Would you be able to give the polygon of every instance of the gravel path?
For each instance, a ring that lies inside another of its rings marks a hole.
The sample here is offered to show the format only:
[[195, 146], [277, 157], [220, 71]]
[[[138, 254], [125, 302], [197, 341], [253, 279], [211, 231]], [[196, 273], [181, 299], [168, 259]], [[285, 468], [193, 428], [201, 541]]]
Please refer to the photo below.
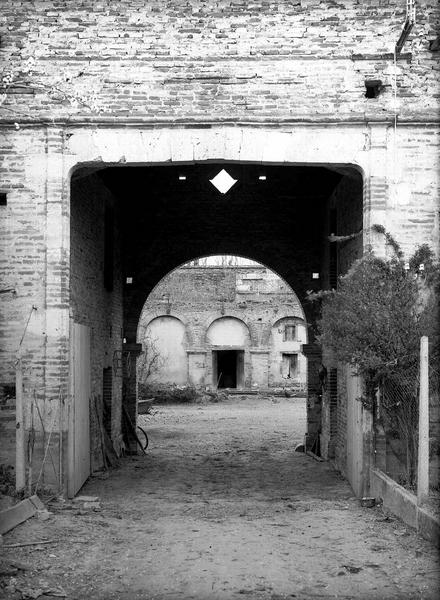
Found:
[[265, 600], [328, 598], [374, 600], [415, 599], [422, 600], [438, 598], [439, 564], [437, 551], [396, 519], [387, 517], [380, 508], [361, 508], [347, 483], [326, 463], [293, 451], [302, 438], [305, 426], [304, 401], [297, 399], [273, 399], [252, 397], [233, 397], [221, 404], [159, 407], [146, 421], [151, 443], [146, 457], [127, 458], [107, 480], [92, 478], [80, 493], [100, 496], [101, 510], [59, 510], [45, 523], [32, 519], [9, 534], [4, 543], [45, 537], [58, 540], [52, 545], [16, 550], [14, 556], [32, 565], [31, 570], [17, 576], [7, 589], [10, 598], [21, 598], [18, 589], [29, 586], [61, 587], [70, 599], [147, 600], [236, 600], [245, 598]]

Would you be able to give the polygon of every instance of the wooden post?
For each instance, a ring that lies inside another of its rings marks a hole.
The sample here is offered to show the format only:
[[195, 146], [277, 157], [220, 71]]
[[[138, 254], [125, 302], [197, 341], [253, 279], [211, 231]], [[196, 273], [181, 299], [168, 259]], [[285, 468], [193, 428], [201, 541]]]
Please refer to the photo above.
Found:
[[59, 478], [59, 492], [62, 493], [63, 481], [63, 434], [62, 430], [63, 424], [63, 399], [61, 393], [61, 389], [60, 387], [59, 402], [59, 474], [58, 472]]
[[16, 463], [15, 467], [16, 471], [16, 491], [20, 490], [24, 488], [26, 483], [25, 470], [25, 437], [24, 418], [23, 395], [23, 384], [22, 361], [19, 357], [16, 364]]
[[420, 382], [419, 405], [418, 453], [417, 488], [417, 499], [419, 505], [427, 498], [429, 491], [429, 377], [428, 346], [428, 337], [422, 336], [420, 343]]
[[33, 455], [34, 433], [34, 400], [32, 397], [31, 401], [31, 405], [30, 410], [31, 410], [29, 438], [28, 449], [28, 491], [30, 497], [32, 494], [32, 490], [33, 468]]

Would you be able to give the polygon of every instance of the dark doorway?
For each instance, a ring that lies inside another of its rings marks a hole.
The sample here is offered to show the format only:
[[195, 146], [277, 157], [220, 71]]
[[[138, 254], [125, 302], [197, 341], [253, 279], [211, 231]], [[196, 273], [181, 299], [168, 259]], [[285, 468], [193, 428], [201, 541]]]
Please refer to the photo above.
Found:
[[241, 359], [244, 351], [234, 350], [219, 350], [217, 351], [213, 351], [213, 361], [215, 382], [218, 388], [236, 388], [242, 384], [243, 374], [242, 376], [243, 362]]

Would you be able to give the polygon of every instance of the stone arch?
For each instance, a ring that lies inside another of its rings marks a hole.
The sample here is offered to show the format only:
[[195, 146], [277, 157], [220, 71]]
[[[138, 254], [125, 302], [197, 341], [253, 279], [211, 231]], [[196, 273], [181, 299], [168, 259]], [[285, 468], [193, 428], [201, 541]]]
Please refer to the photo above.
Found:
[[244, 323], [248, 330], [250, 335], [250, 323], [245, 319], [242, 311], [237, 311], [228, 309], [227, 314], [219, 311], [212, 312], [210, 316], [201, 323], [201, 327], [204, 332], [204, 342], [206, 342], [206, 333], [211, 325], [216, 321], [223, 318], [227, 317], [236, 319]]
[[[191, 123], [183, 123], [181, 127], [158, 125], [153, 129], [139, 123], [122, 128], [104, 125], [94, 129], [86, 124], [76, 125], [73, 129], [66, 128], [64, 140], [64, 184], [68, 183], [68, 177], [82, 176], [81, 169], [89, 173], [112, 166], [122, 169], [131, 166], [187, 165], [197, 163], [230, 163], [286, 166], [325, 167], [338, 173], [361, 172], [363, 179], [363, 193], [359, 190], [358, 198], [363, 207], [363, 246], [371, 245], [370, 223], [381, 222], [388, 191], [388, 183], [384, 169], [386, 162], [386, 145], [382, 145], [383, 128], [375, 124], [360, 122], [336, 128], [324, 123], [316, 123], [312, 127], [305, 123], [284, 123], [282, 132], [277, 126], [261, 122], [258, 126], [210, 124], [207, 128], [191, 127]], [[181, 249], [176, 244], [176, 251], [163, 261], [157, 252], [149, 272], [135, 279], [135, 285], [124, 288], [124, 307], [132, 307], [124, 316], [124, 335], [129, 346], [136, 339], [137, 325], [146, 296], [155, 284], [175, 266], [192, 258], [198, 253], [213, 253], [219, 250], [226, 253], [240, 253], [241, 242], [234, 240], [227, 248], [218, 240], [199, 243], [198, 237]], [[278, 253], [272, 255], [272, 268], [294, 287], [302, 300], [310, 285], [308, 278], [298, 279], [298, 265], [291, 259], [283, 261]], [[251, 258], [268, 265], [266, 245], [253, 245]], [[319, 381], [309, 377], [310, 392], [319, 392]], [[63, 198], [67, 200], [60, 214], [67, 220], [69, 214], [68, 193]], [[64, 236], [65, 259], [69, 260], [69, 238]], [[370, 144], [375, 144], [375, 160], [371, 161]], [[311, 308], [304, 306], [308, 319], [313, 320]], [[279, 259], [282, 268], [276, 269]], [[70, 186], [65, 185], [64, 189], [70, 190]], [[377, 238], [374, 245], [377, 249]]]
[[[210, 323], [206, 330], [205, 339], [207, 344], [211, 346], [225, 346], [248, 347], [250, 343], [250, 334], [248, 325], [240, 318], [229, 314], [220, 316], [219, 318], [211, 319]], [[223, 332], [220, 330], [226, 328]]]
[[300, 336], [298, 340], [300, 344], [307, 344], [308, 340], [307, 331], [307, 326], [306, 321], [302, 318], [289, 314], [291, 315], [287, 314], [282, 317], [277, 319], [270, 327], [270, 333], [269, 337], [268, 344], [274, 343], [274, 334], [279, 332], [279, 335], [283, 335], [277, 330], [281, 330], [282, 326], [292, 324], [296, 325], [300, 330]]
[[166, 316], [173, 317], [181, 321], [185, 328], [185, 346], [191, 346], [193, 343], [193, 333], [186, 317], [182, 314], [174, 310], [170, 310], [168, 313], [158, 309], [149, 310], [145, 303], [144, 307], [141, 313], [138, 324], [136, 338], [137, 343], [141, 343], [145, 335], [145, 332], [149, 324], [155, 319], [159, 317]]
[[306, 124], [285, 125], [282, 132], [276, 128], [218, 125], [201, 128], [167, 126], [151, 129], [145, 129], [138, 126], [119, 128], [75, 128], [66, 141], [66, 178], [70, 177], [77, 168], [88, 168], [95, 170], [109, 166], [167, 163], [192, 163], [196, 161], [232, 161], [283, 164], [331, 164], [343, 168], [348, 166], [357, 169], [364, 177], [369, 171], [368, 154], [365, 150], [365, 136], [371, 136], [372, 125], [363, 122], [347, 128], [336, 128], [318, 124], [312, 131]]
[[[353, 123], [348, 127], [334, 128], [322, 123], [315, 126], [312, 131], [307, 124], [285, 124], [282, 130], [259, 123], [257, 128], [239, 124], [235, 125], [209, 124], [205, 127], [191, 128], [191, 123], [176, 127], [162, 126], [152, 129], [136, 124], [122, 128], [101, 127], [93, 129], [85, 126], [73, 129], [66, 137], [66, 151], [64, 159], [64, 176], [68, 182], [80, 169], [89, 173], [109, 167], [145, 166], [223, 162], [251, 163], [292, 166], [327, 166], [342, 173], [355, 169], [363, 177], [364, 235], [364, 246], [371, 246], [373, 236], [376, 248], [378, 241], [369, 228], [372, 221], [370, 196], [374, 188], [370, 184], [370, 171], [385, 163], [386, 154], [384, 148], [383, 161], [379, 160], [372, 165], [366, 147], [366, 140], [377, 135], [375, 124]], [[144, 288], [142, 297], [138, 292], [129, 298], [133, 309], [129, 320], [125, 324], [126, 338], [133, 342], [135, 338], [135, 329], [140, 316], [146, 291], [152, 287], [150, 281], [139, 284]], [[377, 182], [382, 182], [384, 176], [382, 171], [374, 174]], [[182, 256], [180, 262], [185, 262], [195, 256], [192, 251], [187, 257]], [[167, 265], [161, 277], [178, 265]], [[255, 256], [254, 259], [265, 264], [264, 256]], [[375, 210], [380, 212], [380, 207], [375, 205]], [[276, 271], [276, 265], [269, 266]]]

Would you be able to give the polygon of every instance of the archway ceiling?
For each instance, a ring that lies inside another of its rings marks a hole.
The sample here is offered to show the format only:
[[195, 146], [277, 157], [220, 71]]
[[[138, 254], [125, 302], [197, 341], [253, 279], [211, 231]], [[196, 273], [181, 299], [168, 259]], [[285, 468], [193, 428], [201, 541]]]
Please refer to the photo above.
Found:
[[[134, 286], [126, 290], [126, 301], [136, 305], [140, 311], [148, 293], [171, 270], [193, 258], [214, 254], [230, 254], [244, 256], [265, 264], [286, 280], [302, 301], [306, 289], [313, 287], [312, 272], [320, 270], [323, 246], [326, 202], [344, 174], [323, 166], [283, 166], [221, 162], [213, 163], [149, 166], [126, 166], [110, 167], [100, 171], [99, 176], [120, 202], [124, 244], [124, 275], [133, 277]], [[208, 181], [223, 168], [238, 182], [223, 196]], [[263, 173], [266, 177], [265, 182], [258, 179]], [[179, 180], [179, 176], [186, 176], [186, 181]]]

